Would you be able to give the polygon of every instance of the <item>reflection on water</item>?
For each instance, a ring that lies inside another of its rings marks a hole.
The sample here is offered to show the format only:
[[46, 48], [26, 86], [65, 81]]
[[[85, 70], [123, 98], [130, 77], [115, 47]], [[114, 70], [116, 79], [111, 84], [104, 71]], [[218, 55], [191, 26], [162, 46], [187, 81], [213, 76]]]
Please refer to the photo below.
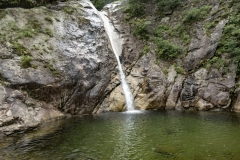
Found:
[[199, 159], [240, 159], [240, 116], [232, 113], [208, 112], [190, 112], [168, 111], [140, 111], [138, 112], [106, 113], [98, 115], [78, 117], [59, 122], [51, 123], [52, 128], [42, 129], [26, 134], [1, 139], [0, 156], [4, 159], [32, 159], [36, 160], [49, 159], [57, 159], [64, 160], [69, 159], [73, 160], [77, 159], [84, 160], [88, 159], [97, 160], [108, 160], [136, 159], [151, 160], [158, 159], [162, 160], [167, 159]]

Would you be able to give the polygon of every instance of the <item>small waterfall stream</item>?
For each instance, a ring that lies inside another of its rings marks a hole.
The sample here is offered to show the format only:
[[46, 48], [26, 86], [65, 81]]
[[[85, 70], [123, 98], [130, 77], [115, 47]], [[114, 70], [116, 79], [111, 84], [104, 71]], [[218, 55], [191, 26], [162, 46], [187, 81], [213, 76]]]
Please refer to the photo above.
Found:
[[126, 109], [127, 111], [131, 111], [134, 110], [133, 96], [132, 95], [124, 74], [123, 70], [119, 57], [122, 53], [122, 41], [119, 34], [118, 35], [117, 31], [112, 24], [107, 16], [107, 13], [104, 11], [99, 12], [90, 1], [89, 3], [90, 5], [96, 12], [102, 20], [104, 24], [104, 27], [109, 39], [111, 46], [117, 60], [118, 65], [119, 69], [120, 76], [121, 78], [121, 82], [125, 97], [126, 101]]

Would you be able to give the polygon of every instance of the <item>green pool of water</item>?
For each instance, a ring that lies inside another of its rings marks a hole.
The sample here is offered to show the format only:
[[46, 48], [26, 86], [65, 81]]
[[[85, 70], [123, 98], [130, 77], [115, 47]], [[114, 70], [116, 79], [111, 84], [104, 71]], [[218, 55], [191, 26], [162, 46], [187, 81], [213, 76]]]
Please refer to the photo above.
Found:
[[207, 112], [196, 112], [190, 111], [186, 112], [174, 111], [145, 111], [136, 113], [106, 113], [97, 115], [77, 117], [45, 124], [49, 127], [43, 127], [25, 134], [16, 135], [9, 137], [0, 139], [0, 155], [3, 159], [50, 160], [114, 160], [152, 160], [156, 159], [163, 160], [167, 159], [186, 160], [210, 160], [214, 159], [219, 160], [240, 159], [240, 115], [231, 113]]

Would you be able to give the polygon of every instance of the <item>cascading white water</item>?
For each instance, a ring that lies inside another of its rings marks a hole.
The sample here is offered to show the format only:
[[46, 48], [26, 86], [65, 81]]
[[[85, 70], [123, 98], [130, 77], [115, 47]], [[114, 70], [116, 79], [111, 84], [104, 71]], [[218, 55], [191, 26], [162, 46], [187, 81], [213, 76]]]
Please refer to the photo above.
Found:
[[126, 101], [126, 103], [127, 111], [131, 111], [134, 110], [134, 106], [133, 99], [131, 92], [127, 83], [126, 80], [119, 57], [121, 55], [122, 51], [122, 41], [119, 34], [116, 31], [116, 30], [111, 22], [110, 24], [109, 18], [107, 17], [107, 13], [104, 11], [99, 12], [93, 5], [90, 1], [89, 3], [90, 5], [96, 12], [102, 20], [103, 21], [105, 30], [107, 34], [114, 53], [117, 60], [118, 65], [119, 69], [120, 76], [121, 78], [121, 82], [125, 97]]

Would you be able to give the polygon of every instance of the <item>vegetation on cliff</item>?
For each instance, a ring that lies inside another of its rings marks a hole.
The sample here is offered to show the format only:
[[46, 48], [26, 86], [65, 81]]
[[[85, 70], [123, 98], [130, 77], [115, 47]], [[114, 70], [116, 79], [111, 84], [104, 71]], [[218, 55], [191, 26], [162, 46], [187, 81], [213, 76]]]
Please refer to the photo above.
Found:
[[[176, 57], [179, 68], [184, 64], [183, 60], [189, 52], [190, 43], [196, 35], [198, 30], [202, 28], [206, 35], [210, 38], [217, 25], [221, 20], [229, 18], [229, 22], [224, 30], [224, 32], [220, 42], [214, 55], [202, 61], [194, 68], [196, 69], [200, 67], [221, 69], [222, 72], [227, 72], [229, 63], [229, 60], [227, 60], [223, 57], [223, 53], [228, 53], [228, 58], [233, 59], [234, 62], [238, 64], [240, 59], [239, 28], [238, 26], [240, 17], [239, 16], [240, 5], [234, 0], [228, 2], [221, 1], [217, 2], [207, 1], [199, 1], [197, 0], [188, 2], [181, 0], [172, 0], [168, 1], [158, 0], [129, 0], [129, 4], [125, 9], [125, 20], [132, 26], [134, 35], [144, 42], [145, 48], [151, 44], [155, 47], [154, 53], [158, 59], [175, 61]], [[239, 75], [240, 71], [240, 67], [238, 67], [237, 72]], [[146, 54], [145, 51], [141, 52]], [[217, 9], [215, 5], [218, 5]]]

